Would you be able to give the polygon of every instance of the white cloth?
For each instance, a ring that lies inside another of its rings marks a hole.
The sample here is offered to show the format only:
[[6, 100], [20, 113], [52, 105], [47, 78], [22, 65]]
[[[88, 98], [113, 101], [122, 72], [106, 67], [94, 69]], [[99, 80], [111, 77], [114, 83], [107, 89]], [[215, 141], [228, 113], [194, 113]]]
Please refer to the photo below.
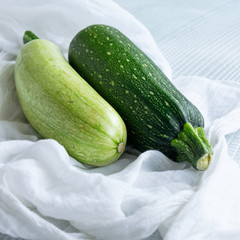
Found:
[[157, 47], [147, 29], [132, 16], [110, 0], [74, 1], [25, 1], [1, 0], [0, 21], [0, 94], [0, 232], [13, 236], [29, 239], [61, 239], [68, 240], [83, 239], [126, 240], [143, 239], [151, 235], [157, 229], [165, 240], [180, 239], [211, 239], [216, 240], [239, 239], [240, 231], [240, 168], [229, 156], [225, 136], [240, 129], [240, 84], [215, 81], [199, 77], [181, 77], [172, 80], [182, 93], [200, 109], [206, 121], [206, 132], [215, 153], [208, 169], [203, 172], [197, 171], [185, 163], [175, 163], [157, 151], [147, 151], [141, 154], [130, 146], [118, 161], [106, 167], [98, 168], [87, 168], [70, 157], [62, 146], [54, 140], [44, 140], [33, 130], [24, 117], [15, 90], [13, 72], [16, 55], [22, 45], [22, 34], [27, 29], [31, 30], [40, 37], [48, 39], [59, 45], [66, 57], [69, 42], [77, 32], [88, 25], [95, 23], [103, 23], [115, 26], [123, 32], [154, 60], [171, 79], [171, 69]]

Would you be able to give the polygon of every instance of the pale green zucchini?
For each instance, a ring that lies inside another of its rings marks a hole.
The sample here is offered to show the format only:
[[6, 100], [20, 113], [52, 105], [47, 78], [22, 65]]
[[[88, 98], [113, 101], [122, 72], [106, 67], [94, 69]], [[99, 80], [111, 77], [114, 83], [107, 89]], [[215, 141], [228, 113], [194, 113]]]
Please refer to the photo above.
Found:
[[103, 166], [111, 163], [117, 160], [123, 152], [126, 144], [127, 133], [125, 125], [122, 119], [116, 111], [70, 66], [63, 56], [59, 48], [50, 41], [41, 39], [36, 39], [28, 32], [26, 32], [24, 39], [25, 44], [21, 49], [17, 57], [15, 68], [15, 80], [17, 92], [23, 112], [30, 123], [43, 138], [47, 138], [54, 139], [64, 146], [70, 155], [80, 162], [96, 166]]

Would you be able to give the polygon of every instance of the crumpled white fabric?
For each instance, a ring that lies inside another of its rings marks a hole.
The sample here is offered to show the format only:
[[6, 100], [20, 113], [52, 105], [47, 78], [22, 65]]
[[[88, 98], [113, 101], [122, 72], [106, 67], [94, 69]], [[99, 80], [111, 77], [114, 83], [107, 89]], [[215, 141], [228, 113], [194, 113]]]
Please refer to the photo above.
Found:
[[141, 154], [130, 146], [118, 161], [108, 166], [99, 168], [88, 168], [71, 158], [60, 144], [50, 139], [42, 139], [27, 122], [23, 114], [16, 94], [13, 73], [16, 56], [22, 44], [22, 34], [28, 28], [42, 38], [46, 38], [59, 45], [66, 57], [69, 42], [77, 32], [88, 25], [95, 23], [105, 23], [116, 27], [122, 31], [156, 62], [171, 80], [171, 69], [156, 45], [147, 29], [132, 16], [110, 0], [74, 1], [41, 0], [36, 2], [23, 0], [2, 0], [0, 12], [0, 85], [0, 232], [11, 236], [29, 239], [62, 239], [66, 240], [85, 239], [124, 240], [144, 239], [157, 230], [164, 240], [187, 240], [211, 239], [215, 240], [240, 239], [240, 170], [237, 164], [229, 157], [226, 136], [240, 129], [240, 84], [215, 81], [195, 76], [191, 77], [181, 77], [172, 80], [182, 93], [199, 108], [204, 116], [206, 124], [206, 134], [214, 150], [214, 155], [208, 169], [203, 172], [197, 171], [187, 164], [172, 162], [159, 151], [147, 151]]

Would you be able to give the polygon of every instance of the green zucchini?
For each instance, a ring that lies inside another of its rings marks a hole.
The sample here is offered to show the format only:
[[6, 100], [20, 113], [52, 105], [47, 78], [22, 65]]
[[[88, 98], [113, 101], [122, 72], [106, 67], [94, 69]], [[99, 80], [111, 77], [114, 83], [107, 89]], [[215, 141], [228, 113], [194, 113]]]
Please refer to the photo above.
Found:
[[207, 168], [211, 159], [213, 153], [212, 148], [205, 137], [203, 116], [195, 106], [181, 94], [171, 82], [149, 57], [145, 54], [124, 35], [118, 30], [113, 27], [105, 25], [98, 24], [92, 25], [80, 31], [72, 40], [69, 47], [69, 62], [76, 71], [104, 98], [116, 109], [125, 122], [128, 130], [128, 141], [141, 151], [152, 149], [159, 150], [174, 161], [189, 161], [196, 169], [203, 170]]
[[63, 56], [59, 48], [53, 43], [47, 40], [39, 39], [30, 32], [27, 31], [24, 36], [25, 45], [20, 50], [18, 54], [15, 66], [15, 81], [17, 93], [24, 113], [30, 123], [43, 138], [47, 138], [54, 139], [64, 146], [68, 153], [77, 160], [88, 165], [99, 166], [103, 166], [109, 164], [118, 159], [123, 152], [126, 144], [127, 133], [125, 124], [120, 116], [68, 63]]

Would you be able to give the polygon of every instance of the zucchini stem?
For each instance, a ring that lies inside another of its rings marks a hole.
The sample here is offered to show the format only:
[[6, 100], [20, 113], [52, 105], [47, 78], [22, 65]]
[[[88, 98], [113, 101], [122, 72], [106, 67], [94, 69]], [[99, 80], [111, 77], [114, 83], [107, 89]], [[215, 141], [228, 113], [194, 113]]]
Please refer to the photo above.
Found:
[[39, 39], [35, 34], [30, 31], [25, 31], [23, 38], [23, 43], [25, 44], [35, 39]]
[[203, 128], [201, 127], [194, 128], [191, 124], [191, 123], [188, 122], [184, 124], [183, 130], [179, 133], [177, 138], [176, 138], [171, 141], [171, 145], [173, 146], [177, 153], [177, 161], [186, 161], [192, 164], [192, 166], [198, 170], [203, 170], [207, 169], [211, 160], [211, 158], [213, 154], [213, 150], [211, 146], [205, 136], [205, 132]]

